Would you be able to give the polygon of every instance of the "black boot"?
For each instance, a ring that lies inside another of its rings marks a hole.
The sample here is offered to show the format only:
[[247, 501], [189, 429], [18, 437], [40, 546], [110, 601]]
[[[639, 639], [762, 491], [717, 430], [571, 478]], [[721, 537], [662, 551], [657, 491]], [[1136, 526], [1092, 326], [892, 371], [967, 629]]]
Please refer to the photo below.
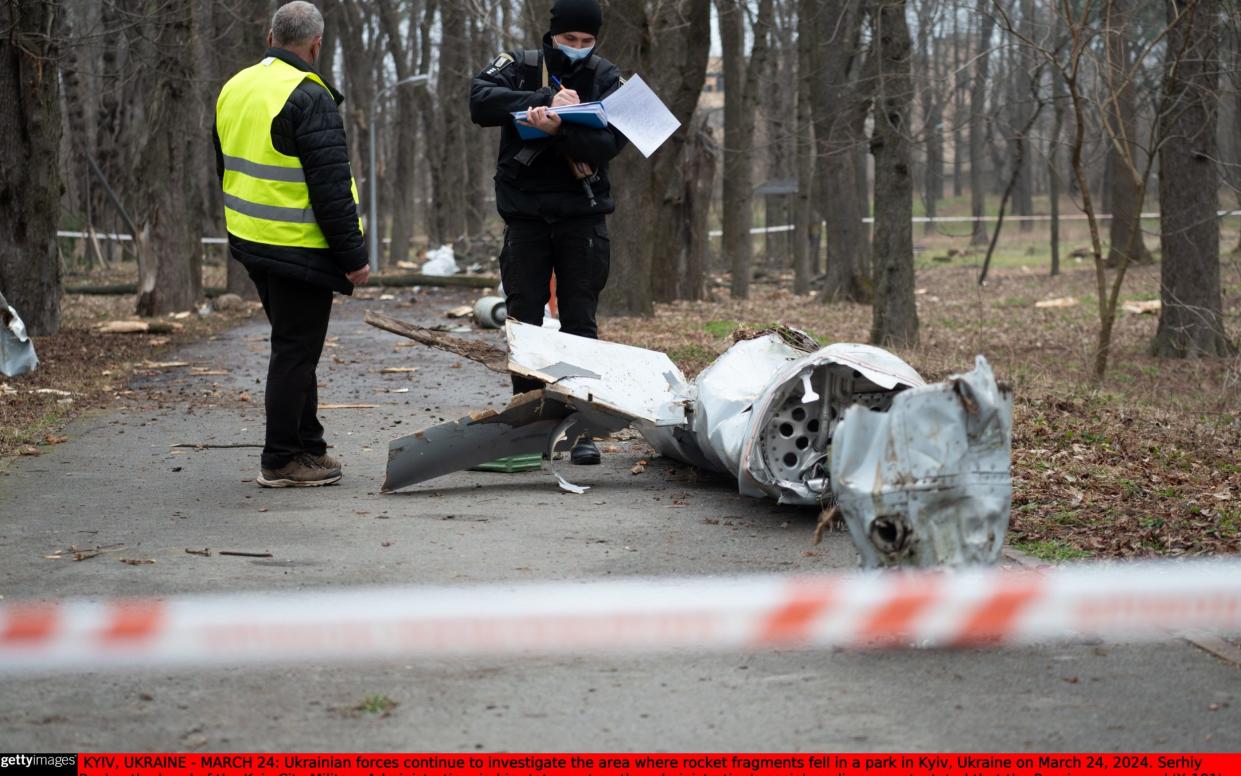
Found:
[[599, 449], [591, 438], [587, 436], [580, 436], [570, 451], [570, 460], [573, 465], [597, 465], [601, 463], [601, 454]]

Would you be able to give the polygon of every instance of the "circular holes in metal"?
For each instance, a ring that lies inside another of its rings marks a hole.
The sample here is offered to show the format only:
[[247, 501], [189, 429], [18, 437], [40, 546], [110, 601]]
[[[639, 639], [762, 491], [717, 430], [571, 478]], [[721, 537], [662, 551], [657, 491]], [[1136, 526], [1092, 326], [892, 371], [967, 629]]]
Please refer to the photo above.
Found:
[[819, 415], [820, 411], [820, 402], [806, 404], [801, 401], [803, 393], [795, 390], [793, 395], [788, 397], [780, 408], [769, 419], [760, 439], [760, 449], [765, 463], [775, 481], [797, 482], [801, 480], [802, 470], [818, 455], [811, 446], [820, 429]]

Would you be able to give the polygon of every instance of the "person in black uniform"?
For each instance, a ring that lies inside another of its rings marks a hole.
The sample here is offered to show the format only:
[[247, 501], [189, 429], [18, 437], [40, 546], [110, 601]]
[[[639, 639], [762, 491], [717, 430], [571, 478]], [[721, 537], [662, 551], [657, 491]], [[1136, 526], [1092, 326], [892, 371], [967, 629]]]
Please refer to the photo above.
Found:
[[[552, 8], [549, 32], [544, 36], [541, 49], [500, 53], [472, 82], [470, 106], [472, 120], [480, 126], [502, 126], [495, 184], [497, 208], [506, 225], [500, 265], [509, 316], [526, 324], [541, 325], [550, 293], [550, 277], [554, 271], [562, 332], [597, 339], [596, 306], [609, 274], [610, 242], [605, 217], [614, 210], [607, 164], [624, 148], [625, 137], [611, 127], [600, 129], [563, 122], [547, 108], [600, 100], [622, 84], [618, 67], [594, 53], [603, 15], [597, 0], [556, 0]], [[588, 436], [578, 438], [569, 456], [575, 464], [598, 464], [600, 450]], [[529, 123], [550, 136], [532, 141], [521, 140], [511, 114], [529, 109]], [[541, 388], [540, 382], [513, 376], [514, 394]]]

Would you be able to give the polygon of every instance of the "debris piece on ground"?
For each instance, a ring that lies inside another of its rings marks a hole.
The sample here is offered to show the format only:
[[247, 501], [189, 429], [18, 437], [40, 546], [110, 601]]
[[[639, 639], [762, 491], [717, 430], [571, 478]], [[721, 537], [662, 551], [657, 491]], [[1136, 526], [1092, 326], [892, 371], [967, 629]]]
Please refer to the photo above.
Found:
[[154, 565], [157, 562], [153, 559], [117, 559], [122, 563], [127, 565], [136, 566]]
[[[980, 355], [973, 371], [930, 386], [895, 354], [867, 345], [843, 343], [822, 347], [806, 333], [786, 327], [735, 332], [736, 342], [690, 384], [664, 353], [567, 335], [508, 320], [508, 372], [545, 383], [545, 388], [515, 398], [504, 410], [480, 412], [391, 442], [385, 492], [474, 466], [500, 456], [532, 453], [542, 446], [551, 461], [559, 444], [585, 432], [597, 437], [633, 425], [659, 453], [700, 468], [733, 474], [743, 495], [775, 498], [779, 503], [814, 507], [836, 498], [865, 566], [995, 563], [1006, 534], [1011, 500], [1011, 391], [998, 385], [987, 362]], [[434, 337], [428, 344], [460, 354], [464, 340]], [[425, 341], [421, 330], [398, 321], [380, 326]], [[560, 488], [579, 494], [586, 489], [568, 482], [552, 468]], [[473, 357], [493, 369], [500, 363], [498, 352]], [[645, 458], [630, 470], [635, 476], [647, 470]]]
[[158, 362], [152, 362], [148, 361], [141, 364], [141, 368], [158, 370], [167, 369], [172, 369], [192, 366], [189, 362], [180, 361]]
[[1041, 309], [1054, 308], [1066, 308], [1078, 305], [1078, 300], [1074, 297], [1062, 297], [1058, 298], [1037, 301], [1034, 306]]
[[214, 309], [221, 312], [226, 312], [246, 309], [248, 303], [239, 295], [232, 293], [226, 293], [215, 298], [212, 303]]
[[108, 321], [97, 324], [95, 328], [97, 332], [108, 334], [128, 334], [147, 333], [168, 334], [183, 328], [183, 324], [154, 321], [128, 321]]
[[508, 352], [482, 342], [447, 336], [437, 331], [413, 325], [385, 315], [368, 310], [364, 316], [365, 322], [372, 326], [413, 340], [418, 343], [449, 352], [479, 363], [491, 370], [503, 374], [508, 374]]
[[332, 404], [320, 404], [318, 407], [319, 410], [338, 410], [361, 409], [375, 409], [380, 405], [367, 403], [334, 403]]
[[423, 274], [430, 276], [448, 276], [456, 274], [458, 270], [452, 245], [445, 244], [427, 253], [427, 260], [422, 266], [421, 270]]
[[994, 564], [1000, 557], [1008, 527], [1012, 496], [1011, 460], [1012, 390], [997, 382], [987, 361], [979, 355], [972, 371], [935, 384], [912, 388], [897, 394], [884, 411], [857, 404], [845, 410], [831, 447], [830, 476], [836, 500], [865, 567], [908, 565], [922, 567]]
[[379, 370], [379, 374], [411, 374], [417, 372], [419, 368], [413, 367], [386, 367]]
[[45, 436], [44, 443], [50, 445], [57, 445], [67, 443], [71, 439], [67, 436], [50, 434]]
[[35, 371], [39, 363], [34, 346], [27, 333], [25, 325], [14, 308], [9, 305], [2, 294], [0, 294], [0, 374], [13, 378]]
[[212, 551], [208, 548], [204, 548], [200, 550], [190, 548], [186, 548], [185, 551], [187, 554], [205, 557], [212, 557]]
[[69, 556], [75, 561], [80, 561], [96, 557], [105, 553], [121, 551], [127, 547], [123, 544], [114, 544], [112, 545], [98, 545], [92, 548], [78, 548], [71, 545], [70, 547], [56, 551], [49, 555], [43, 557], [46, 559], [53, 559], [58, 560], [63, 558]]
[[194, 368], [190, 371], [192, 376], [227, 376], [231, 374], [230, 370], [226, 369], [216, 369]]
[[207, 443], [178, 443], [169, 446], [172, 448], [186, 448], [198, 450], [218, 449], [264, 448], [263, 444], [243, 443], [223, 443], [219, 444]]
[[1137, 315], [1148, 314], [1159, 315], [1162, 307], [1160, 300], [1151, 300], [1147, 301], [1131, 301], [1123, 303], [1122, 310], [1128, 313]]
[[235, 551], [218, 551], [217, 555], [224, 556], [259, 558], [274, 558], [273, 554], [269, 552], [257, 552]]
[[473, 308], [468, 305], [462, 305], [448, 310], [445, 315], [449, 318], [455, 319], [469, 317], [473, 312]]
[[482, 328], [493, 329], [502, 327], [507, 319], [507, 308], [505, 298], [498, 296], [484, 296], [475, 303], [473, 310], [475, 320]]

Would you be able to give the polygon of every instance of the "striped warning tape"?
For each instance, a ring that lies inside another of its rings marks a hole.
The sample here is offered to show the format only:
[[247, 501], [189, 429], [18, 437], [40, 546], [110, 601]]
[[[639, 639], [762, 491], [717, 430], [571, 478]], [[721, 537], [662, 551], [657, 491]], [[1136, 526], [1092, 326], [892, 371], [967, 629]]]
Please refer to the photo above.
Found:
[[75, 671], [107, 668], [382, 659], [422, 656], [667, 650], [671, 649], [740, 650], [787, 648], [1001, 645], [1090, 637], [1117, 640], [1165, 640], [1182, 631], [1241, 634], [1241, 562], [1193, 562], [1064, 567], [1045, 570], [982, 569], [953, 572], [896, 572], [829, 575], [627, 580], [457, 587], [366, 588], [337, 591], [182, 596], [161, 600], [74, 600], [0, 604], [0, 672]]

